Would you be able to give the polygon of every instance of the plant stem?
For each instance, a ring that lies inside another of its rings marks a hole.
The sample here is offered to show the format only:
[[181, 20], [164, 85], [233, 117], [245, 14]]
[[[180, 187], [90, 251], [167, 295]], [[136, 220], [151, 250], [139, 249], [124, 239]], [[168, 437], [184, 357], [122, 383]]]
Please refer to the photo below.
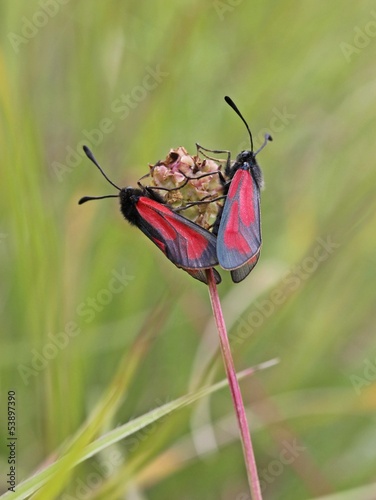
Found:
[[212, 269], [207, 269], [206, 273], [208, 280], [210, 298], [216, 324], [219, 335], [220, 345], [230, 389], [234, 405], [240, 433], [247, 473], [251, 494], [253, 500], [262, 500], [262, 496], [260, 486], [252, 443], [247, 421], [245, 410], [231, 352], [224, 319], [215, 280], [215, 277]]

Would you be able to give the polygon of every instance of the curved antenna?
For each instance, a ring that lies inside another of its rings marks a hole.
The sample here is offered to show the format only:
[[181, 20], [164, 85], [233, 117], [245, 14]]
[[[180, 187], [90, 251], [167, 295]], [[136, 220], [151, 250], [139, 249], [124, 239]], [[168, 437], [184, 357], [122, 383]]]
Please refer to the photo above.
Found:
[[229, 96], [225, 96], [224, 98], [226, 102], [238, 115], [244, 123], [248, 131], [250, 137], [251, 147], [251, 152], [253, 152], [253, 140], [251, 132], [249, 127], [246, 121], [235, 104]]
[[93, 154], [89, 148], [85, 145], [84, 144], [83, 149], [86, 155], [96, 166], [108, 182], [114, 187], [120, 191], [121, 189], [109, 179], [105, 173], [96, 160]]
[[93, 197], [89, 196], [85, 196], [80, 199], [78, 203], [80, 205], [87, 202], [88, 201], [101, 199], [110, 198], [118, 198], [118, 195], [105, 195], [103, 196]]
[[267, 145], [268, 141], [273, 141], [273, 139], [271, 135], [269, 134], [265, 134], [264, 138], [264, 142], [263, 143], [260, 147], [254, 154], [255, 157], [266, 145]]

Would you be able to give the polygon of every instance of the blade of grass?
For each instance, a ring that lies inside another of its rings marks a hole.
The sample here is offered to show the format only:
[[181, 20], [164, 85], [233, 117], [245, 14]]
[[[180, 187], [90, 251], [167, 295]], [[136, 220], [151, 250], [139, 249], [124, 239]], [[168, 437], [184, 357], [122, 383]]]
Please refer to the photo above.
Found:
[[[106, 448], [133, 434], [154, 422], [171, 413], [190, 404], [207, 395], [215, 392], [223, 388], [227, 385], [227, 378], [217, 383], [181, 397], [174, 401], [165, 404], [123, 425], [116, 428], [99, 438], [83, 449], [80, 449], [75, 457], [75, 461], [66, 464], [70, 469], [82, 462], [95, 455]], [[52, 478], [63, 462], [64, 456], [52, 464], [21, 483], [17, 486], [16, 493], [8, 492], [0, 497], [3, 500], [11, 499], [18, 500], [24, 499], [37, 491], [44, 484]], [[252, 375], [255, 371], [270, 367], [277, 363], [277, 359], [269, 361], [244, 370], [236, 376], [240, 379]]]
[[157, 305], [146, 318], [130, 349], [123, 355], [116, 372], [104, 395], [88, 418], [61, 453], [62, 457], [57, 463], [58, 465], [47, 483], [41, 490], [34, 495], [33, 499], [56, 498], [68, 481], [72, 470], [72, 466], [81, 454], [83, 449], [88, 445], [112, 417], [121, 403], [125, 392], [133, 378], [140, 363], [148, 349], [151, 339], [159, 329], [158, 325], [163, 323], [168, 313], [167, 299], [157, 301]]
[[[283, 408], [289, 408], [289, 413], [282, 416], [278, 413], [271, 413], [267, 415], [261, 408], [267, 408], [269, 402], [262, 400], [246, 409], [247, 414], [257, 414], [261, 411], [262, 418], [254, 422], [252, 426], [253, 430], [269, 429], [289, 420], [293, 420], [297, 418], [317, 416], [321, 421], [324, 415], [325, 419], [334, 421], [341, 413], [343, 407], [352, 407], [354, 416], [364, 416], [373, 414], [374, 408], [366, 408], [367, 395], [362, 403], [354, 404], [354, 397], [345, 389], [334, 388], [323, 391], [314, 389], [304, 391], [305, 395], [302, 395], [301, 391], [295, 391], [291, 394], [281, 394], [271, 398], [274, 403], [278, 405], [284, 400]], [[232, 425], [234, 417], [233, 413], [220, 418], [218, 421], [212, 422], [217, 440], [214, 446], [201, 451], [194, 444], [191, 433], [184, 437], [167, 449], [150, 460], [140, 468], [138, 457], [135, 466], [132, 458], [127, 464], [127, 472], [130, 468], [137, 469], [136, 477], [132, 476], [132, 483], [142, 490], [149, 489], [186, 468], [191, 466], [193, 462], [202, 460], [206, 453], [210, 454], [235, 441], [236, 424]], [[100, 496], [102, 490], [96, 491], [98, 498], [120, 498], [124, 491], [124, 478], [126, 474], [125, 467], [121, 467], [115, 474], [108, 478], [107, 482], [103, 484], [104, 494]], [[117, 484], [120, 494], [110, 497], [111, 489]], [[314, 428], [316, 424], [314, 418], [310, 418], [308, 429]], [[207, 433], [207, 426], [204, 422], [202, 431]]]

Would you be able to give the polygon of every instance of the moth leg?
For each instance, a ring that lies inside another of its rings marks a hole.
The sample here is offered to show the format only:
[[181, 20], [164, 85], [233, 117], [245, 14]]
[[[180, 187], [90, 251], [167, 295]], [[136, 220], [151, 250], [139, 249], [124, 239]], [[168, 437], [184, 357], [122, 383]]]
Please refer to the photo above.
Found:
[[[227, 150], [213, 150], [205, 148], [199, 144], [197, 143], [196, 142], [197, 154], [201, 153], [201, 154], [205, 157], [214, 161], [226, 162], [226, 167], [227, 169], [230, 165], [231, 161], [231, 152]], [[207, 152], [217, 154], [224, 154], [228, 155], [226, 160], [222, 160], [215, 158], [211, 157], [204, 153], [204, 151]]]
[[207, 199], [212, 195], [207, 195], [202, 199], [198, 201], [192, 202], [184, 206], [173, 209], [174, 212], [178, 212], [183, 211], [197, 205], [215, 202], [226, 198], [227, 195], [223, 195], [212, 199]]

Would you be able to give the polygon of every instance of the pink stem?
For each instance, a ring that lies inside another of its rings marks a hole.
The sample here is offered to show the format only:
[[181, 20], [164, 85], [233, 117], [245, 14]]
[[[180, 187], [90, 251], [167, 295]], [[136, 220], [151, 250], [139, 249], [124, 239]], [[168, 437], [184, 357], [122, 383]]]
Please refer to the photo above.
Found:
[[262, 500], [262, 497], [253, 448], [242, 397], [232, 357], [225, 324], [218, 293], [214, 274], [212, 269], [207, 269], [206, 273], [208, 280], [210, 298], [219, 336], [221, 350], [231, 393], [238, 422], [245, 461], [250, 489], [253, 500]]

